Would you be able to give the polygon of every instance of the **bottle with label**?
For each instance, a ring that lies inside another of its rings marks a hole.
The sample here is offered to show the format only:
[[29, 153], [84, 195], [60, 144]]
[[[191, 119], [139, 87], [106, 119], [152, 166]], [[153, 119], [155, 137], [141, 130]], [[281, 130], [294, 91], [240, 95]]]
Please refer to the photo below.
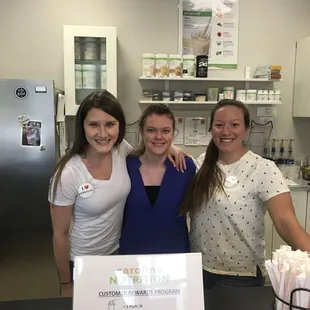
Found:
[[200, 55], [196, 56], [196, 77], [199, 78], [207, 78], [208, 76], [208, 56], [206, 55]]

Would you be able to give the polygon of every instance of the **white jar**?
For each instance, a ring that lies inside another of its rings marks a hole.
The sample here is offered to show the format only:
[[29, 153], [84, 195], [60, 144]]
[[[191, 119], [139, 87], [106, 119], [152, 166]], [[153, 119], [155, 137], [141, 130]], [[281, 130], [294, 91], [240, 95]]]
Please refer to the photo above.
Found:
[[275, 94], [274, 90], [269, 90], [268, 100], [271, 101], [275, 101]]
[[94, 38], [85, 38], [84, 43], [84, 59], [92, 60], [96, 60], [97, 58], [97, 46], [96, 39]]
[[224, 99], [234, 99], [234, 87], [224, 87], [223, 90]]
[[81, 89], [83, 88], [82, 83], [82, 65], [78, 64], [76, 64], [75, 67], [75, 89]]
[[106, 40], [105, 38], [101, 38], [100, 41], [100, 60], [106, 60]]
[[166, 54], [157, 54], [155, 55], [156, 63], [156, 77], [167, 77], [168, 75], [168, 55]]
[[263, 90], [258, 90], [257, 93], [257, 100], [259, 101], [263, 101], [264, 99], [264, 97]]
[[243, 102], [247, 101], [246, 100], [246, 90], [237, 90], [236, 93], [236, 100]]
[[282, 100], [281, 91], [279, 90], [275, 90], [275, 101], [281, 101]]
[[182, 56], [178, 54], [173, 54], [169, 55], [169, 76], [174, 77], [181, 77], [182, 69]]
[[246, 100], [247, 101], [256, 101], [257, 99], [257, 90], [255, 89], [249, 89], [248, 91], [247, 89]]
[[105, 65], [101, 65], [101, 88], [102, 90], [106, 90], [107, 88], [107, 66]]
[[263, 99], [264, 101], [268, 101], [269, 99], [269, 91], [267, 90], [263, 90]]
[[152, 77], [154, 76], [155, 66], [155, 55], [151, 53], [145, 53], [142, 55], [143, 61], [143, 71], [142, 75], [146, 77]]
[[96, 65], [92, 65], [90, 64], [88, 65], [83, 65], [83, 88], [86, 89], [96, 89]]
[[183, 77], [194, 77], [195, 69], [195, 56], [193, 55], [184, 55], [183, 58]]

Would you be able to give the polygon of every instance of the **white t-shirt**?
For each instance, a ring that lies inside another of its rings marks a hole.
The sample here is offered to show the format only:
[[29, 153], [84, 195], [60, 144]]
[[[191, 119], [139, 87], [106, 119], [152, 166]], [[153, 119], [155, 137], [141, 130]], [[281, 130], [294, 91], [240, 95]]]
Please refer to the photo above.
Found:
[[[238, 161], [230, 165], [224, 165], [218, 164], [224, 173], [224, 177], [234, 176], [237, 185], [233, 187], [224, 187], [226, 194], [220, 193], [203, 206], [200, 211], [191, 217], [191, 224], [190, 239], [192, 251], [202, 253], [203, 268], [211, 273], [246, 276], [256, 276], [256, 266], [259, 266], [264, 273], [265, 271], [264, 265], [265, 257], [265, 234], [264, 217], [266, 210], [265, 202], [276, 195], [289, 191], [281, 172], [274, 163], [259, 156], [249, 151]], [[199, 169], [206, 154], [202, 154], [196, 162]]]
[[[86, 255], [109, 255], [118, 249], [123, 219], [123, 212], [127, 197], [130, 191], [131, 185], [126, 165], [126, 157], [133, 148], [124, 140], [118, 147], [112, 150], [112, 173], [109, 180], [98, 180], [93, 178], [83, 162], [80, 156], [76, 155], [67, 163], [61, 175], [60, 182], [58, 183], [55, 201], [52, 200], [53, 191], [49, 191], [49, 201], [58, 206], [65, 206], [74, 205], [71, 229], [69, 238], [70, 246], [70, 259], [74, 260], [75, 256]], [[91, 196], [87, 198], [83, 198], [79, 192], [79, 187], [88, 182], [94, 189]]]

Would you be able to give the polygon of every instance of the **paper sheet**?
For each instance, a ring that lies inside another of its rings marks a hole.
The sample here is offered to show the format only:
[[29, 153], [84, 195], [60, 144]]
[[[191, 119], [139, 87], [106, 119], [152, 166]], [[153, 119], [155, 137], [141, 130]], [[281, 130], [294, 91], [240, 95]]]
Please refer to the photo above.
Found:
[[175, 136], [173, 142], [173, 143], [177, 145], [184, 144], [184, 117], [175, 117]]
[[186, 117], [185, 120], [185, 145], [193, 146], [206, 145], [208, 144], [207, 131], [207, 127], [206, 123], [207, 121], [205, 117]]

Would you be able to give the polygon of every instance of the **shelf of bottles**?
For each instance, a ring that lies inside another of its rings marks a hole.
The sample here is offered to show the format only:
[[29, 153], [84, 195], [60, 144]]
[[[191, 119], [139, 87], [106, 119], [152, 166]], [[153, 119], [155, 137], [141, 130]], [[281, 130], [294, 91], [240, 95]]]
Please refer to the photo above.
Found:
[[76, 104], [78, 105], [91, 93], [96, 90], [102, 90], [107, 88], [107, 61], [106, 38], [90, 37], [75, 37], [74, 40], [75, 66], [75, 92]]

